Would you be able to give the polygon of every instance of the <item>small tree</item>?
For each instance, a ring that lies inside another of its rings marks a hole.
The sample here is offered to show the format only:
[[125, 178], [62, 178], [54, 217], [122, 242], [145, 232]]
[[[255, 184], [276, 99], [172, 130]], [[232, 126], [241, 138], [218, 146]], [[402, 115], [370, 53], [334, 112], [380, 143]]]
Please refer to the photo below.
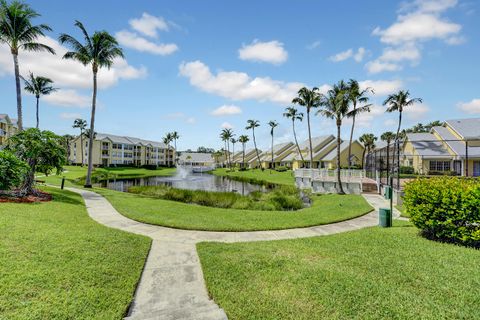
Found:
[[28, 167], [26, 163], [18, 158], [12, 152], [4, 150], [5, 151], [0, 151], [0, 190], [9, 190], [20, 185], [25, 175], [28, 171]]
[[33, 189], [35, 172], [40, 172], [48, 174], [55, 170], [57, 174], [61, 172], [66, 162], [66, 151], [62, 144], [62, 138], [49, 131], [41, 131], [35, 128], [31, 128], [23, 131], [15, 135], [10, 138], [8, 148], [16, 154], [19, 158], [27, 163], [29, 168], [20, 190], [20, 195], [24, 195], [35, 194], [35, 190]]

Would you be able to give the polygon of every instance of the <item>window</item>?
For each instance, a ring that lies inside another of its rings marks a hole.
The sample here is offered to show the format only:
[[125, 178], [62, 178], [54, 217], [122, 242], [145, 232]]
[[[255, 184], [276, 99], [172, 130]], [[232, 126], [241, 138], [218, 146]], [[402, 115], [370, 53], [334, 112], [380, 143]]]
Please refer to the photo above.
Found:
[[432, 171], [449, 171], [451, 170], [450, 161], [430, 161], [429, 164], [429, 170]]

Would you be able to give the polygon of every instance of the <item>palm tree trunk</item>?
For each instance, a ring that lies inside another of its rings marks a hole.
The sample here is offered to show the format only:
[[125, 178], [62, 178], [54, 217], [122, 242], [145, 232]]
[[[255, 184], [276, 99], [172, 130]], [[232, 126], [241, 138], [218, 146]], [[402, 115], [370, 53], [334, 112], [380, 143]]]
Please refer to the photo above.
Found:
[[271, 169], [273, 169], [273, 162], [274, 158], [273, 151], [273, 144], [274, 142], [273, 131], [272, 129], [271, 140]]
[[39, 98], [37, 95], [36, 100], [36, 127], [38, 130], [39, 126]]
[[260, 159], [256, 143], [255, 132], [254, 133], [254, 128], [252, 128], [252, 133], [254, 144], [255, 149], [257, 157], [258, 164], [259, 164], [262, 171], [263, 171], [263, 167], [261, 165]]
[[307, 119], [308, 131], [309, 139], [310, 163], [310, 169], [313, 169], [313, 153], [311, 133], [310, 118], [310, 109], [307, 109]]
[[[353, 137], [354, 130], [355, 124], [355, 114], [352, 118], [352, 125], [350, 135], [349, 145], [348, 152], [348, 167], [350, 170], [351, 162], [351, 149]], [[354, 102], [353, 106], [353, 110], [356, 110], [356, 102]]]
[[245, 143], [242, 143], [243, 147], [242, 145], [243, 150], [242, 161], [242, 167], [245, 168]]
[[362, 168], [363, 170], [366, 166], [364, 165], [366, 165], [365, 160], [366, 149], [364, 145], [362, 156]]
[[80, 129], [81, 134], [80, 134], [81, 150], [81, 167], [83, 167], [84, 163], [84, 149], [83, 145], [84, 147], [83, 140], [83, 131], [84, 130]]
[[[234, 163], [235, 153], [235, 143], [232, 143], [232, 156], [233, 156], [232, 160]], [[233, 167], [234, 169], [235, 165], [233, 162]]]
[[337, 181], [339, 185], [338, 188], [338, 194], [345, 194], [345, 193], [342, 186], [340, 171], [341, 169], [340, 152], [341, 140], [341, 122], [337, 121]]
[[302, 163], [302, 167], [303, 167], [304, 159], [300, 149], [299, 146], [297, 139], [295, 127], [295, 122], [296, 121], [292, 120], [292, 124], [294, 137], [295, 143], [297, 147], [297, 149], [300, 155]]
[[396, 154], [397, 156], [397, 189], [399, 189], [400, 180], [399, 182], [400, 177], [399, 158], [399, 144], [398, 144], [402, 118], [402, 112], [400, 109], [399, 114], [399, 121], [395, 140], [393, 156], [392, 169], [392, 176], [395, 169]]
[[390, 160], [389, 155], [390, 141], [388, 141], [387, 144], [387, 164], [386, 169], [387, 175], [386, 179], [387, 177], [387, 184], [389, 180], [389, 171]]
[[34, 173], [35, 175], [36, 167], [36, 159], [29, 159], [28, 162], [30, 169], [27, 175], [26, 175], [21, 188], [20, 189], [20, 193], [22, 196], [29, 195], [34, 193], [33, 187], [35, 180]]
[[174, 156], [173, 154], [174, 158], [174, 162], [176, 165], [177, 161], [176, 155], [177, 151], [177, 145], [176, 143], [177, 139], [174, 139]]
[[21, 94], [20, 77], [18, 61], [18, 54], [12, 52], [14, 63], [14, 69], [15, 77], [16, 89], [17, 111], [17, 120], [18, 130], [21, 131], [23, 130], [23, 124], [22, 103]]
[[97, 85], [97, 72], [96, 67], [94, 64], [93, 77], [93, 91], [92, 102], [91, 119], [89, 136], [88, 155], [88, 164], [87, 175], [85, 184], [85, 188], [92, 188], [91, 180], [91, 176], [93, 168], [93, 160], [92, 162], [93, 154], [92, 156], [93, 150], [94, 131], [95, 115], [96, 107]]

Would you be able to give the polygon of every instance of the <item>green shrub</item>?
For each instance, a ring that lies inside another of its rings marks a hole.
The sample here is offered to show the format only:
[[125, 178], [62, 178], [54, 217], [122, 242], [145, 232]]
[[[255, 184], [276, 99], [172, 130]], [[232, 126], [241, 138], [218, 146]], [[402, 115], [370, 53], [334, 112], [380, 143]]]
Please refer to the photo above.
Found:
[[278, 172], [284, 172], [288, 170], [289, 169], [285, 166], [278, 166], [280, 167], [276, 167], [275, 170]]
[[414, 167], [410, 166], [401, 166], [400, 169], [400, 173], [403, 174], [414, 174]]
[[430, 171], [429, 170], [428, 175], [437, 176], [456, 176], [459, 174], [455, 171]]
[[28, 166], [25, 162], [21, 160], [12, 153], [8, 151], [0, 151], [0, 190], [9, 190], [14, 187], [18, 187], [23, 180], [24, 177], [29, 170]]
[[404, 202], [404, 206], [415, 226], [422, 230], [422, 234], [429, 238], [447, 242], [451, 242], [480, 248], [480, 179], [474, 178], [440, 177], [426, 179], [424, 178], [415, 180], [408, 183], [405, 188]]

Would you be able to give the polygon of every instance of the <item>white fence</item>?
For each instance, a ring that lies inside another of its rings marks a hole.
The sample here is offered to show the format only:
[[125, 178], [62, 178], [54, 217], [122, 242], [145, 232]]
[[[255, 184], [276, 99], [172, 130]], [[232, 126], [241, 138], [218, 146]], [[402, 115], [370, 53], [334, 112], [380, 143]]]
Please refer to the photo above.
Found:
[[[295, 178], [307, 178], [313, 181], [334, 181], [337, 176], [337, 170], [321, 169], [296, 169], [294, 173]], [[365, 170], [353, 169], [341, 169], [340, 172], [341, 179], [346, 182], [351, 181], [356, 181], [354, 182], [362, 181], [366, 176]]]

